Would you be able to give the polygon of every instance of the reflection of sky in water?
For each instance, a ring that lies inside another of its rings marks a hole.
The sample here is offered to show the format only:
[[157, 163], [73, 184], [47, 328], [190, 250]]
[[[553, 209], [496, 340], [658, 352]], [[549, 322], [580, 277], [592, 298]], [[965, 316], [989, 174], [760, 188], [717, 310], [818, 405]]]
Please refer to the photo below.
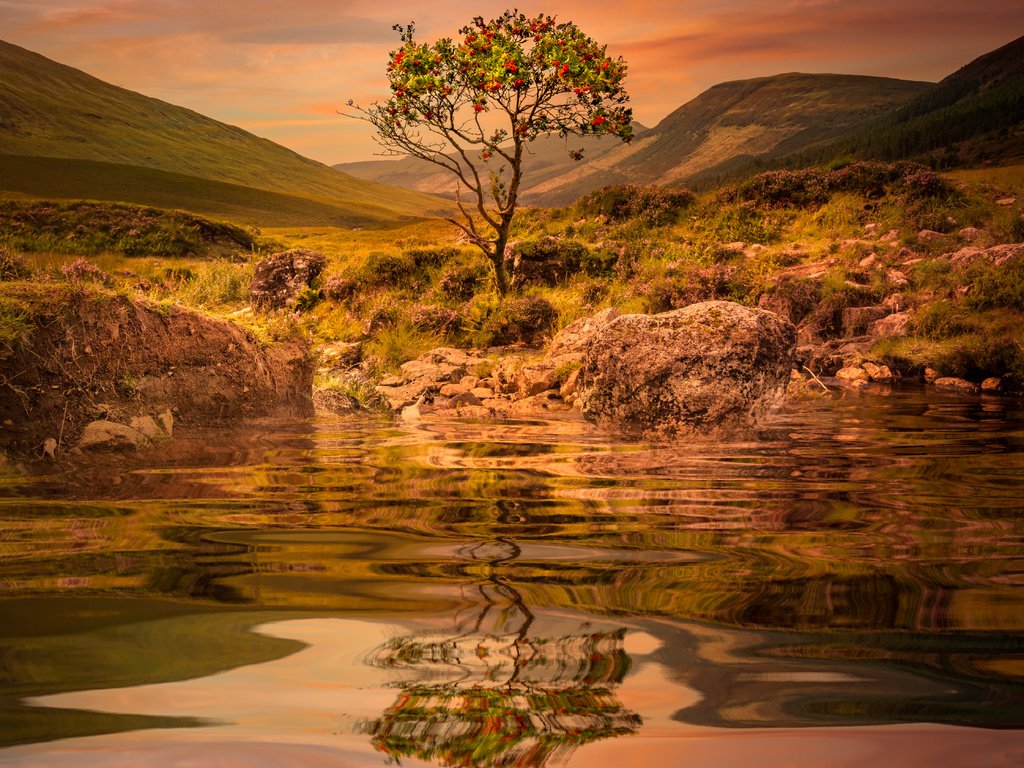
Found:
[[[416, 708], [469, 701], [511, 684], [516, 707], [534, 685], [532, 724], [576, 747], [557, 756], [579, 766], [689, 765], [1016, 765], [1023, 761], [1024, 699], [1020, 597], [1024, 423], [1008, 402], [906, 396], [818, 402], [771, 425], [759, 442], [670, 445], [614, 444], [579, 422], [397, 426], [328, 424], [180, 440], [130, 467], [83, 463], [72, 475], [0, 476], [0, 741], [67, 739], [0, 750], [0, 765], [382, 765], [374, 737], [417, 734]], [[598, 733], [600, 707], [615, 715], [618, 732]], [[461, 663], [425, 663], [434, 653], [461, 655]], [[462, 717], [461, 729], [479, 729], [484, 720]], [[587, 645], [588, 634], [627, 630]], [[555, 713], [563, 699], [580, 711]], [[592, 696], [563, 697], [589, 685]], [[429, 744], [452, 747], [443, 732]]]
[[[307, 647], [283, 659], [264, 664], [246, 666], [197, 680], [45, 697], [37, 705], [159, 715], [181, 715], [206, 718], [216, 724], [188, 731], [156, 730], [0, 750], [0, 766], [103, 768], [213, 766], [382, 766], [384, 758], [373, 751], [366, 736], [355, 732], [360, 721], [375, 718], [395, 701], [397, 674], [366, 663], [368, 653], [395, 634], [422, 631], [424, 626], [403, 626], [350, 619], [306, 619], [272, 622], [256, 628], [262, 634], [299, 641]], [[972, 766], [980, 755], [986, 755], [985, 765], [1015, 765], [1024, 752], [1024, 735], [929, 725], [803, 730], [725, 730], [686, 725], [672, 718], [675, 711], [699, 702], [699, 692], [673, 681], [670, 671], [653, 659], [662, 642], [641, 628], [630, 628], [623, 642], [634, 663], [616, 693], [624, 707], [641, 713], [645, 724], [639, 735], [596, 741], [571, 754], [569, 765], [620, 767], [686, 763], [705, 767], [751, 764], [766, 766]], [[555, 616], [541, 619], [553, 627], [570, 626], [579, 617]], [[402, 765], [425, 765], [416, 759], [402, 758]]]

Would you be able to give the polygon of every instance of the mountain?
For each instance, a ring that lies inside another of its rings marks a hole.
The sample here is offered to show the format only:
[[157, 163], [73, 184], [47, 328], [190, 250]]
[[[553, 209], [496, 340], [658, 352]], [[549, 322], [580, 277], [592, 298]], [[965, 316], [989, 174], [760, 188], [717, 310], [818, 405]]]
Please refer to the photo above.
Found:
[[[30, 194], [37, 173], [52, 175], [54, 159], [68, 160], [66, 182], [81, 196], [109, 199], [107, 189], [116, 188], [128, 169], [138, 169], [134, 183], [122, 188], [129, 199], [122, 201], [149, 203], [148, 197], [167, 192], [160, 187], [171, 177], [183, 187], [205, 188], [208, 209], [196, 212], [212, 213], [222, 193], [237, 201], [251, 197], [243, 217], [272, 219], [284, 201], [300, 221], [308, 214], [311, 223], [367, 224], [429, 215], [446, 205], [437, 199], [358, 180], [245, 131], [182, 108], [110, 84], [15, 45], [0, 41], [0, 156], [20, 172], [0, 175], [0, 189]], [[190, 207], [188, 195], [176, 201], [180, 207]], [[61, 196], [60, 183], [49, 194]], [[228, 191], [216, 185], [231, 185]], [[94, 185], [97, 195], [88, 194]]]
[[691, 184], [748, 163], [751, 159], [778, 157], [843, 136], [881, 111], [888, 111], [933, 89], [933, 84], [885, 78], [848, 75], [788, 73], [774, 76], [722, 83], [711, 88], [668, 115], [650, 131], [630, 145], [619, 147], [564, 175], [531, 188], [524, 199], [537, 204], [564, 204], [587, 192], [611, 183], [672, 184]]
[[[619, 140], [611, 137], [571, 137], [543, 136], [528, 145], [521, 190], [526, 191], [572, 171], [578, 162], [571, 159], [569, 151], [582, 150], [586, 162], [597, 159], [620, 146]], [[360, 178], [408, 189], [455, 197], [456, 178], [449, 172], [429, 162], [413, 157], [336, 164], [334, 168]], [[634, 123], [634, 137], [638, 138], [650, 130], [638, 123]], [[495, 160], [495, 168], [502, 166], [501, 160]]]
[[798, 153], [787, 159], [785, 165], [804, 165], [841, 159], [868, 159], [891, 160], [906, 159], [931, 160], [943, 167], [977, 164], [986, 160], [1008, 160], [1024, 158], [1024, 36], [980, 57], [948, 76], [931, 89], [889, 113], [867, 123], [843, 139], [811, 152]]

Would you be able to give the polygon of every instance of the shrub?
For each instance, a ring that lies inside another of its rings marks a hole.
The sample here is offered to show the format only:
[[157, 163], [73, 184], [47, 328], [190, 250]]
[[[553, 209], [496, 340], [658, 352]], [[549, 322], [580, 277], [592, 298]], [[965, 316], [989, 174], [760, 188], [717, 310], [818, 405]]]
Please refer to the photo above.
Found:
[[458, 257], [459, 251], [452, 247], [438, 247], [436, 248], [418, 248], [405, 251], [403, 256], [411, 261], [416, 270], [425, 270], [439, 267]]
[[946, 301], [931, 304], [921, 309], [915, 316], [913, 327], [915, 334], [933, 340], [943, 340], [968, 333], [976, 329], [967, 314], [959, 305]]
[[397, 254], [382, 252], [371, 252], [368, 257], [362, 272], [362, 281], [370, 285], [379, 286], [404, 286], [411, 282], [417, 271], [416, 262], [407, 254]]
[[76, 283], [95, 282], [107, 284], [111, 281], [110, 277], [97, 266], [91, 262], [83, 258], [78, 258], [63, 265], [60, 269], [61, 274], [70, 282]]
[[418, 329], [447, 336], [462, 330], [463, 321], [461, 316], [457, 310], [437, 305], [414, 304], [408, 311], [409, 320]]
[[518, 290], [529, 285], [554, 286], [580, 271], [582, 262], [589, 255], [588, 248], [576, 240], [551, 237], [544, 237], [539, 239], [520, 241], [510, 245], [506, 253], [506, 264], [510, 271], [512, 287]]
[[975, 261], [964, 270], [962, 281], [970, 287], [965, 299], [967, 306], [976, 310], [999, 309], [1010, 309], [1024, 312], [1024, 258], [1017, 258], [998, 266], [986, 260]]
[[327, 279], [324, 285], [324, 293], [326, 297], [334, 301], [341, 302], [348, 300], [354, 295], [361, 285], [360, 281], [356, 276], [349, 274], [334, 275]]
[[491, 345], [501, 345], [517, 343], [534, 344], [551, 332], [558, 316], [555, 307], [548, 301], [542, 297], [505, 298], [485, 320], [481, 328], [481, 336]]
[[487, 272], [483, 265], [478, 263], [470, 264], [457, 264], [449, 267], [441, 276], [438, 281], [438, 288], [444, 296], [456, 300], [469, 300], [487, 279]]
[[420, 330], [408, 322], [399, 322], [377, 330], [373, 339], [368, 342], [364, 349], [364, 357], [378, 373], [397, 371], [402, 363], [409, 361], [428, 351], [441, 345], [444, 341], [438, 335]]
[[673, 223], [681, 212], [690, 206], [695, 200], [694, 194], [688, 190], [651, 186], [627, 185], [606, 186], [583, 197], [576, 204], [577, 211], [589, 215], [605, 215], [610, 222], [621, 222], [632, 219], [638, 220], [649, 226], [660, 226]]
[[32, 268], [25, 258], [0, 245], [0, 281], [11, 281], [27, 279], [32, 276], [33, 271]]
[[580, 270], [589, 277], [610, 277], [614, 272], [619, 255], [617, 249], [605, 246], [592, 249], [587, 249], [580, 255]]

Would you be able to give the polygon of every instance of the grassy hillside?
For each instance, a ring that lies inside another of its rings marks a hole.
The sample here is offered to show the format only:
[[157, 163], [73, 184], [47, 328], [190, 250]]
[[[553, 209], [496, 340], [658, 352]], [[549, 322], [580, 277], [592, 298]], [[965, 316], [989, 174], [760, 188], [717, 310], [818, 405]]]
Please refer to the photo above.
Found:
[[973, 61], [944, 79], [933, 89], [915, 98], [898, 109], [865, 125], [848, 137], [816, 152], [794, 155], [788, 164], [796, 167], [812, 162], [825, 162], [850, 158], [892, 160], [906, 159], [929, 160], [933, 165], [946, 168], [975, 164], [986, 161], [1010, 161], [1024, 158], [1024, 36]]
[[[345, 211], [353, 220], [423, 216], [435, 211], [442, 206], [435, 198], [364, 182], [308, 159], [270, 141], [180, 107], [125, 90], [11, 44], [0, 42], [0, 153], [25, 157], [48, 157], [131, 166], [311, 199]], [[79, 175], [96, 166], [68, 164], [67, 176], [79, 177], [68, 182], [86, 188], [82, 196], [102, 197], [87, 190], [92, 177]], [[191, 208], [189, 198], [177, 198], [170, 204]]]
[[[521, 190], [524, 200], [529, 201], [531, 190], [553, 179], [572, 172], [576, 167], [598, 159], [621, 146], [619, 140], [608, 137], [577, 137], [563, 138], [547, 135], [528, 145]], [[455, 197], [456, 179], [451, 173], [418, 158], [408, 157], [338, 164], [334, 168], [359, 178], [412, 190]], [[634, 138], [639, 138], [650, 130], [634, 122]], [[583, 150], [584, 161], [573, 161], [568, 153], [573, 150]], [[502, 161], [494, 160], [495, 167], [500, 167]]]
[[691, 184], [757, 158], [773, 158], [844, 135], [879, 112], [888, 111], [933, 88], [927, 83], [863, 76], [791, 73], [717, 85], [676, 110], [631, 146], [618, 148], [560, 178], [555, 178], [531, 190], [531, 201], [548, 204], [563, 204], [609, 183]]
[[395, 213], [382, 207], [365, 205], [355, 206], [335, 200], [315, 199], [135, 166], [96, 161], [38, 157], [26, 157], [0, 154], [0, 188], [10, 196], [44, 199], [128, 202], [167, 209], [182, 208], [201, 214], [240, 223], [265, 227], [309, 226], [374, 227], [393, 224]]

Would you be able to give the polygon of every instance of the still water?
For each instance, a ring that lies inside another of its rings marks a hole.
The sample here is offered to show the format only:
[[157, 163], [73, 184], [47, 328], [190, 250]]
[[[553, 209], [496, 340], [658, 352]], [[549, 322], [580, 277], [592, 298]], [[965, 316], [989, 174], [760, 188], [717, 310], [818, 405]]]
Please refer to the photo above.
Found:
[[491, 424], [308, 423], [263, 425], [243, 432], [191, 432], [148, 456], [81, 462], [70, 469], [0, 474], [0, 766], [518, 766], [919, 766], [1024, 766], [1024, 411], [1019, 401], [899, 393], [841, 397], [790, 405], [753, 439], [666, 445], [616, 441], [575, 419]]

